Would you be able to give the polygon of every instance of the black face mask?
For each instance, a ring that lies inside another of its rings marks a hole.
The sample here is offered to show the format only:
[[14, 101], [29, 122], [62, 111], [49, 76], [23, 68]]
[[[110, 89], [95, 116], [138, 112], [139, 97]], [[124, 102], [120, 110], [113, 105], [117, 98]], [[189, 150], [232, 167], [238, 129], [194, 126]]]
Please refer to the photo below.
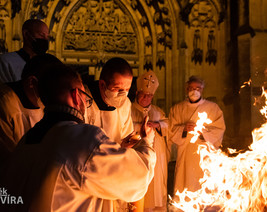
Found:
[[45, 54], [48, 49], [49, 45], [49, 41], [45, 39], [37, 38], [35, 38], [32, 42], [32, 46], [33, 50], [37, 55], [44, 54]]

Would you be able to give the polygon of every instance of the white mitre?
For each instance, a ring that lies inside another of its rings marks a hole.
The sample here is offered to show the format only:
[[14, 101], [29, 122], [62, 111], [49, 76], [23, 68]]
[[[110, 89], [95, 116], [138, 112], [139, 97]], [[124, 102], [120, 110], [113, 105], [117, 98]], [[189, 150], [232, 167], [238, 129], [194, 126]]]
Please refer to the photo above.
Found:
[[156, 74], [151, 70], [150, 70], [137, 78], [137, 91], [143, 91], [145, 93], [154, 94], [157, 89], [159, 85], [159, 83]]

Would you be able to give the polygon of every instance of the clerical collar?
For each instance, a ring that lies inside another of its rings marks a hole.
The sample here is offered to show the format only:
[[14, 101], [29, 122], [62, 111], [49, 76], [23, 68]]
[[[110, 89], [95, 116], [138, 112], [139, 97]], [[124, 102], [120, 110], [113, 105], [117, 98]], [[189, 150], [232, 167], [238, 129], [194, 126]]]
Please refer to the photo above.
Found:
[[99, 81], [95, 81], [93, 82], [89, 84], [88, 83], [88, 87], [93, 97], [93, 98], [97, 105], [99, 109], [99, 110], [106, 111], [113, 111], [117, 108], [110, 106], [108, 106], [104, 101], [102, 98], [99, 87]]
[[34, 105], [32, 103], [28, 98], [24, 91], [21, 79], [20, 81], [12, 82], [7, 83], [7, 84], [16, 94], [20, 100], [24, 108], [29, 109], [38, 109], [41, 107], [37, 107]]
[[136, 108], [138, 110], [144, 114], [147, 115], [151, 108], [151, 104], [147, 107], [145, 108], [138, 104], [136, 98], [133, 104]]
[[28, 62], [30, 59], [30, 55], [22, 48], [19, 50], [15, 52], [26, 62]]
[[81, 112], [74, 108], [66, 105], [62, 105], [58, 104], [60, 105], [52, 105], [46, 106], [44, 110], [45, 116], [50, 115], [48, 114], [53, 114], [53, 117], [59, 117], [57, 118], [61, 121], [70, 120], [75, 121], [79, 123], [83, 123], [84, 121], [84, 117]]

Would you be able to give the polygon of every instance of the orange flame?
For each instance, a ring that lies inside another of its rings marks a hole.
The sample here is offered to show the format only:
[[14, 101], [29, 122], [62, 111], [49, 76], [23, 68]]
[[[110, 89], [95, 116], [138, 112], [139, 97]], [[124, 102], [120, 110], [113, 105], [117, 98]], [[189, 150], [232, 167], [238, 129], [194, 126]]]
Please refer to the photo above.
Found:
[[198, 113], [199, 120], [196, 123], [196, 128], [195, 126], [194, 131], [189, 132], [189, 133], [194, 135], [190, 141], [190, 143], [195, 143], [197, 139], [200, 134], [201, 132], [202, 134], [202, 129], [206, 129], [205, 128], [204, 124], [206, 123], [209, 124], [213, 122], [211, 120], [207, 118], [207, 113], [205, 112], [202, 113]]
[[[172, 201], [172, 206], [170, 207], [170, 211], [183, 211], [187, 212], [212, 211], [239, 212], [258, 212], [267, 211], [267, 127], [267, 123], [264, 123], [261, 127], [252, 131], [253, 143], [249, 146], [249, 150], [243, 153], [239, 153], [236, 157], [230, 157], [220, 150], [215, 150], [212, 145], [207, 142], [208, 145], [200, 145], [198, 151], [200, 155], [200, 165], [204, 173], [203, 177], [200, 181], [201, 187], [198, 191], [192, 192], [185, 190], [181, 193], [177, 191]], [[267, 107], [265, 105], [260, 112], [267, 118]], [[233, 149], [228, 149], [230, 153], [237, 153], [237, 151]], [[266, 105], [267, 105], [267, 94], [264, 92], [265, 101]]]
[[252, 81], [251, 80], [250, 78], [249, 80], [243, 83], [243, 85], [241, 85], [239, 92], [240, 93], [242, 88], [247, 87], [245, 86], [250, 86]]

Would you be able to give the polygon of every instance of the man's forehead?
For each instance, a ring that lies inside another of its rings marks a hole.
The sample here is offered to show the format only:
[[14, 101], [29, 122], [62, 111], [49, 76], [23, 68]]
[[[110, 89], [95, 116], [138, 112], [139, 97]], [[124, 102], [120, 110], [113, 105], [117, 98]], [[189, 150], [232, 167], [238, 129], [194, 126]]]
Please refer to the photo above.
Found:
[[188, 87], [201, 87], [202, 89], [203, 85], [199, 82], [190, 82], [188, 85]]
[[38, 23], [40, 24], [35, 24], [30, 28], [29, 29], [30, 33], [34, 34], [38, 34], [42, 35], [45, 34], [45, 35], [49, 34], [49, 29], [45, 23]]
[[113, 85], [118, 84], [119, 84], [127, 82], [130, 80], [132, 81], [132, 76], [130, 75], [122, 75], [118, 73], [114, 73], [111, 79], [110, 80], [110, 84], [115, 84]]

